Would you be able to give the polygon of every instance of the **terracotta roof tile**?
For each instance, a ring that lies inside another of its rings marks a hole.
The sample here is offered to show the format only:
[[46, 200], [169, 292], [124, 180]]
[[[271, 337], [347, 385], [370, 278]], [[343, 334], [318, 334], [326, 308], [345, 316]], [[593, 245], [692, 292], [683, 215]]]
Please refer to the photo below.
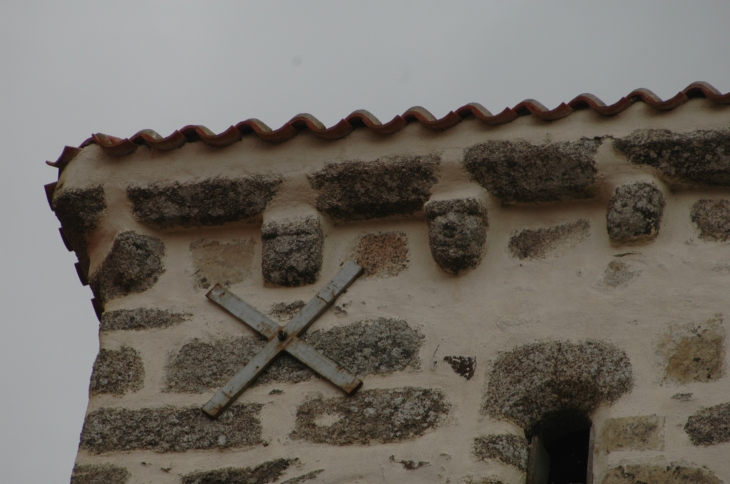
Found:
[[693, 98], [700, 97], [722, 104], [730, 104], [730, 93], [722, 94], [706, 82], [695, 82], [673, 97], [665, 101], [647, 89], [638, 89], [608, 106], [593, 94], [582, 94], [567, 103], [562, 103], [554, 109], [550, 110], [536, 100], [528, 99], [495, 115], [477, 103], [471, 103], [450, 112], [439, 120], [423, 107], [413, 107], [384, 124], [368, 111], [362, 110], [355, 111], [329, 129], [311, 114], [299, 114], [274, 131], [257, 118], [240, 122], [217, 135], [204, 126], [189, 125], [164, 138], [152, 130], [143, 130], [126, 139], [100, 134], [94, 134], [77, 148], [66, 146], [57, 161], [46, 163], [62, 170], [86, 145], [97, 144], [110, 156], [122, 156], [130, 154], [142, 144], [159, 151], [168, 151], [176, 149], [188, 142], [201, 141], [210, 147], [226, 147], [238, 141], [244, 136], [254, 134], [264, 141], [274, 143], [282, 143], [294, 137], [301, 131], [306, 129], [319, 139], [332, 140], [343, 138], [358, 127], [364, 127], [376, 133], [384, 135], [396, 133], [412, 122], [417, 122], [429, 129], [437, 131], [447, 130], [459, 123], [466, 117], [473, 116], [487, 125], [496, 125], [508, 123], [521, 116], [531, 115], [545, 121], [554, 121], [568, 116], [578, 109], [590, 109], [602, 116], [613, 116], [623, 111], [636, 102], [642, 102], [655, 109], [665, 111], [674, 109]]

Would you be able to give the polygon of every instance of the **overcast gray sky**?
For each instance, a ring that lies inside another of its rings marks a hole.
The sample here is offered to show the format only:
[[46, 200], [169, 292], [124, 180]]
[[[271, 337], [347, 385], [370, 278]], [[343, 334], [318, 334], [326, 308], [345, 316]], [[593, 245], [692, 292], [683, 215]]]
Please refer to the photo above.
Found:
[[299, 112], [310, 112], [329, 127], [356, 109], [367, 109], [384, 122], [414, 105], [422, 105], [438, 117], [469, 102], [479, 102], [495, 113], [524, 99], [535, 98], [550, 108], [588, 91], [611, 104], [637, 87], [646, 87], [667, 99], [697, 79], [707, 81], [723, 92], [730, 91], [730, 3], [726, 1], [542, 1], [426, 2], [405, 1], [331, 2], [115, 2], [45, 2], [1, 0], [0, 5], [0, 104], [2, 249], [0, 347], [0, 483], [68, 483], [86, 407], [90, 371], [98, 349], [98, 324], [90, 304], [91, 292], [77, 281], [73, 255], [65, 250], [57, 231], [59, 224], [47, 206], [42, 185], [55, 180], [56, 171], [43, 163], [57, 158], [65, 144], [76, 146], [95, 131], [125, 138], [146, 127], [165, 135], [188, 124], [202, 124], [217, 132], [253, 116], [276, 128]]

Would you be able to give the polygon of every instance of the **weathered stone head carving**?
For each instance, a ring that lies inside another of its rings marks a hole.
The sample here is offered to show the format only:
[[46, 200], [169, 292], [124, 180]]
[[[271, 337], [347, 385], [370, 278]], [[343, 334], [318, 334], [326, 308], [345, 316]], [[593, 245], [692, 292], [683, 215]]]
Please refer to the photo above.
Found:
[[478, 200], [471, 198], [428, 202], [425, 206], [425, 213], [429, 228], [429, 240], [432, 256], [441, 269], [448, 273], [455, 275], [476, 267], [479, 263], [484, 252], [488, 222], [486, 210]]

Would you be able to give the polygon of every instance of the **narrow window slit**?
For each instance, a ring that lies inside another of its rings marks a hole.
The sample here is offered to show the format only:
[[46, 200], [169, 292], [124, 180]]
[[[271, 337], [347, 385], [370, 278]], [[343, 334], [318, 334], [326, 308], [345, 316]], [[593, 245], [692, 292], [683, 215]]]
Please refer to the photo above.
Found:
[[542, 420], [526, 432], [530, 445], [527, 479], [527, 484], [592, 484], [592, 473], [590, 468], [592, 449], [591, 441], [592, 427], [590, 419], [580, 411], [574, 410], [565, 410], [545, 415]]

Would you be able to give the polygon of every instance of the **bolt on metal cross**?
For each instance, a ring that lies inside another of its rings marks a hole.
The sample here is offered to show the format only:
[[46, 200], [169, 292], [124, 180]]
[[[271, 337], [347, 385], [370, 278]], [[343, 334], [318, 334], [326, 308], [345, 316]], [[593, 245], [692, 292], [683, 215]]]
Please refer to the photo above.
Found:
[[270, 365], [278, 354], [285, 351], [340, 388], [348, 395], [357, 391], [362, 385], [362, 381], [297, 337], [332, 305], [339, 295], [343, 293], [363, 271], [362, 267], [351, 261], [311, 300], [298, 312], [286, 326], [282, 327], [247, 303], [217, 284], [205, 295], [211, 300], [269, 340], [265, 347], [248, 362], [202, 409], [207, 415], [216, 418]]

